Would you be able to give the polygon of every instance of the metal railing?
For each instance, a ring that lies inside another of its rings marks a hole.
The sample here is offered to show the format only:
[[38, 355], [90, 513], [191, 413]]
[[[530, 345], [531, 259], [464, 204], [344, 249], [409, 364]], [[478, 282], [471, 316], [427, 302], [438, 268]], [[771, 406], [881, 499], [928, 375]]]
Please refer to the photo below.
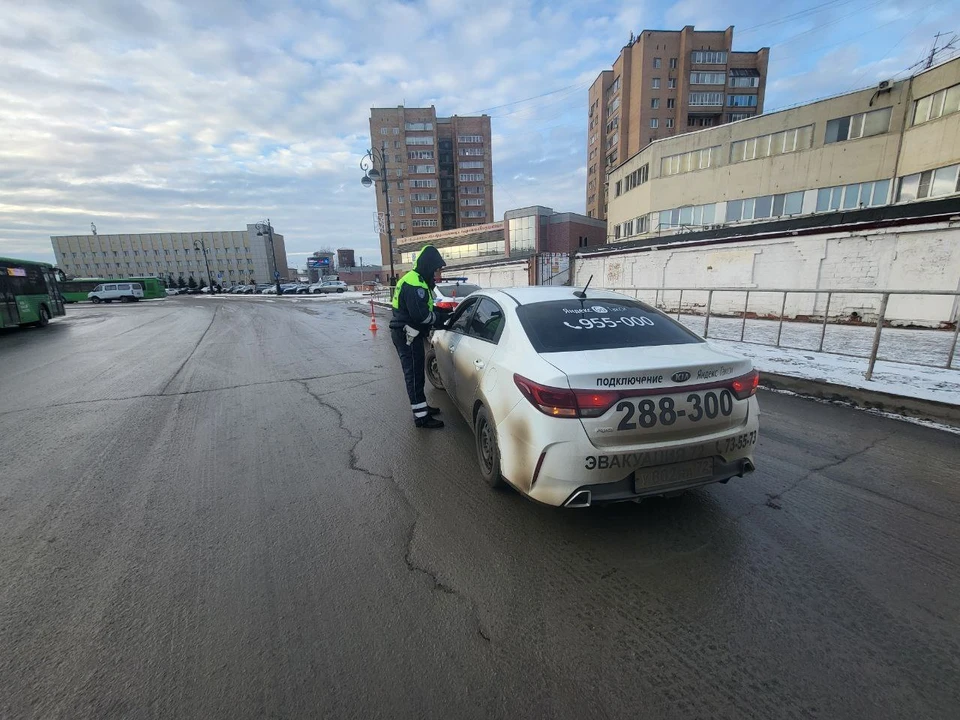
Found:
[[[960, 331], [960, 291], [908, 290], [740, 288], [730, 287], [711, 288], [671, 287], [610, 287], [604, 288], [642, 299], [640, 295], [654, 293], [654, 304], [661, 310], [677, 316], [677, 320], [709, 337], [712, 318], [715, 326], [721, 321], [729, 331], [731, 320], [739, 319], [739, 338], [728, 333], [715, 334], [713, 338], [799, 350], [823, 352], [835, 355], [867, 359], [866, 379], [871, 380], [877, 360], [904, 363], [936, 368], [954, 369], [954, 363]], [[906, 296], [953, 298], [953, 303], [943, 314], [943, 320], [925, 320], [940, 327], [926, 327], [895, 325], [888, 319], [889, 300]], [[877, 316], [873, 324], [852, 320], [850, 316], [862, 317], [857, 310], [843, 315], [835, 308], [831, 318], [831, 306], [835, 297], [840, 295], [879, 296], [879, 304], [876, 309], [870, 308], [868, 314]], [[780, 295], [779, 312], [750, 313], [750, 299], [764, 294]], [[731, 293], [744, 295], [743, 309], [717, 313], [714, 301], [716, 294]], [[787, 314], [787, 303], [789, 295], [814, 296], [809, 312]], [[906, 359], [911, 353], [896, 350], [897, 343], [904, 343], [916, 350], [914, 354], [928, 357], [945, 353], [947, 361], [939, 363]], [[815, 340], [815, 347], [786, 344], [784, 340], [785, 321], [788, 325], [788, 334]], [[826, 346], [829, 326], [849, 329], [844, 336]], [[867, 344], [863, 330], [872, 331], [869, 353], [860, 353], [847, 351]], [[772, 342], [747, 339], [748, 320], [754, 324], [755, 336], [768, 336]], [[794, 331], [797, 327], [808, 328], [819, 324], [817, 337], [810, 338], [810, 333]], [[690, 302], [692, 295], [706, 296], [705, 302]], [[817, 307], [821, 296], [827, 297], [821, 312]], [[882, 353], [885, 339], [887, 350], [898, 356]], [[694, 319], [703, 317], [702, 330]], [[771, 325], [776, 322], [775, 339]], [[686, 293], [688, 302], [685, 308], [683, 299]]]

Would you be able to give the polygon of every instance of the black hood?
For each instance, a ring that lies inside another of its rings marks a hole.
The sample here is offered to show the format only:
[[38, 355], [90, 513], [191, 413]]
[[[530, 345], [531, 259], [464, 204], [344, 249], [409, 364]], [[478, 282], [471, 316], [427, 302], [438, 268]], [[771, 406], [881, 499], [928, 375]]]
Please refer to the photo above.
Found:
[[434, 285], [434, 276], [435, 272], [446, 265], [438, 250], [433, 245], [425, 245], [417, 257], [414, 269], [427, 284], [432, 289]]

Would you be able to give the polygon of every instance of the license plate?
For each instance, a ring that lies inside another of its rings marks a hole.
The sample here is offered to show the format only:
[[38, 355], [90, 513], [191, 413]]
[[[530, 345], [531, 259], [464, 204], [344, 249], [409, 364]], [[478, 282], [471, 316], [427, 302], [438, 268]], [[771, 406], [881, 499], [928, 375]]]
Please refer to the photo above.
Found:
[[616, 411], [619, 415], [617, 431], [626, 432], [652, 428], [656, 426], [670, 426], [676, 423], [697, 423], [703, 420], [711, 421], [729, 417], [734, 414], [734, 397], [728, 389], [722, 389], [717, 391], [699, 392], [654, 398], [625, 398], [616, 405]]
[[634, 475], [635, 491], [639, 492], [644, 489], [660, 486], [673, 485], [712, 477], [714, 470], [714, 458], [708, 458], [688, 462], [654, 467], [637, 470]]

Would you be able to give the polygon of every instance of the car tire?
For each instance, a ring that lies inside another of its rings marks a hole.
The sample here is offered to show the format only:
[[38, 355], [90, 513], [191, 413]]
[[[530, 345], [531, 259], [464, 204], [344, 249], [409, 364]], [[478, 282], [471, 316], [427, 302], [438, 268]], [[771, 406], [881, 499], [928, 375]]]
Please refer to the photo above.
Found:
[[101, 302], [101, 298], [94, 296], [91, 300], [94, 304], [98, 304]]
[[425, 355], [426, 373], [427, 378], [433, 387], [439, 390], [446, 390], [440, 375], [437, 361], [435, 348], [431, 346], [427, 348]]
[[130, 302], [130, 298], [126, 296], [121, 296], [120, 298], [120, 302], [122, 303], [126, 303]]
[[338, 288], [336, 292], [339, 293], [343, 293], [344, 291], [344, 289], [340, 288]]
[[50, 314], [46, 306], [41, 306], [39, 312], [39, 320], [35, 324], [35, 326], [40, 328], [45, 327], [49, 324], [50, 318]]
[[496, 437], [496, 428], [492, 421], [486, 408], [481, 406], [477, 413], [476, 419], [474, 424], [478, 459], [481, 475], [486, 483], [492, 488], [499, 488], [505, 485], [500, 472], [500, 458], [499, 449]]

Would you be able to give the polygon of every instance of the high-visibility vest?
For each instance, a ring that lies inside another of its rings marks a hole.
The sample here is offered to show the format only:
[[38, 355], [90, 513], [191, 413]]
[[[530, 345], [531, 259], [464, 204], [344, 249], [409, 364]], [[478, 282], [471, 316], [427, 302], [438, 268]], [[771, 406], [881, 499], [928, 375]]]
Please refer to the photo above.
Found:
[[415, 270], [411, 270], [401, 277], [396, 286], [392, 301], [392, 308], [399, 311], [399, 300], [401, 289], [405, 284], [409, 284], [413, 286], [423, 288], [425, 291], [429, 311], [433, 312], [434, 302], [433, 295], [426, 282], [422, 280], [420, 276]]

